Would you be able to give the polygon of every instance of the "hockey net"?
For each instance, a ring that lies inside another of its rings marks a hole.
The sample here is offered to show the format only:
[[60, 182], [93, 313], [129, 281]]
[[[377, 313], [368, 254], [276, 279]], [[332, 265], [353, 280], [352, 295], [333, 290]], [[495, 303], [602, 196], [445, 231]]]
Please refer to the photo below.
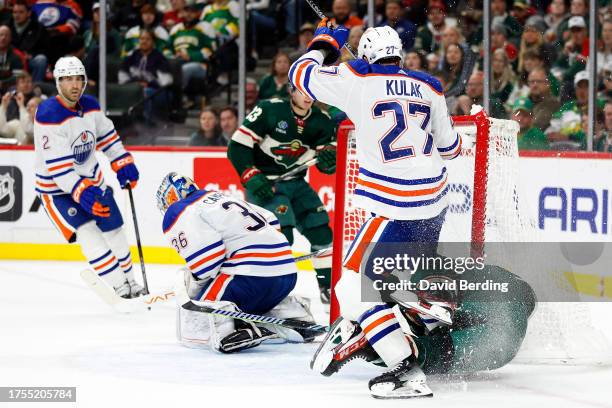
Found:
[[[520, 194], [517, 136], [519, 128], [515, 121], [489, 118], [482, 111], [474, 115], [454, 117], [455, 127], [463, 139], [461, 156], [447, 163], [449, 184], [449, 206], [440, 238], [440, 242], [471, 242], [473, 248], [481, 252], [486, 242], [536, 242], [540, 239], [534, 213], [530, 212]], [[612, 350], [608, 339], [594, 327], [588, 302], [540, 302], [530, 320], [527, 334], [515, 361], [524, 363], [545, 364], [607, 364], [612, 362]], [[333, 266], [333, 285], [337, 282], [342, 272], [342, 261], [346, 250], [367, 218], [367, 213], [353, 205], [352, 200], [359, 170], [353, 133], [353, 125], [347, 121], [341, 125], [338, 134], [338, 163], [345, 163], [344, 171], [338, 164], [336, 179]], [[340, 313], [337, 301], [333, 297], [330, 315], [332, 322]], [[510, 263], [514, 260], [512, 254], [505, 254]]]

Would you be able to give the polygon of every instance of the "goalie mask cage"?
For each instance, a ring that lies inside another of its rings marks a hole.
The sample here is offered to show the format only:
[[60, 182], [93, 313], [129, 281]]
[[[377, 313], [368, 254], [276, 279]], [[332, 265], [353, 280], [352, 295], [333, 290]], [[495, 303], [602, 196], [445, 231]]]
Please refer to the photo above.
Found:
[[[538, 242], [537, 224], [520, 199], [517, 138], [519, 127], [515, 121], [489, 118], [482, 110], [474, 115], [453, 117], [455, 128], [463, 137], [461, 156], [445, 163], [449, 170], [449, 206], [440, 238], [440, 242], [471, 242], [473, 254], [482, 253], [486, 242]], [[515, 361], [538, 364], [607, 364], [612, 362], [612, 350], [608, 339], [593, 326], [588, 302], [543, 302], [538, 304], [529, 321], [527, 334]], [[344, 121], [338, 130], [338, 144], [335, 203], [332, 287], [336, 284], [342, 274], [342, 262], [346, 250], [367, 218], [366, 212], [354, 206], [352, 200], [359, 169], [356, 157], [356, 145], [353, 136], [354, 127], [350, 121]], [[330, 318], [332, 322], [341, 314], [336, 297], [332, 296]]]

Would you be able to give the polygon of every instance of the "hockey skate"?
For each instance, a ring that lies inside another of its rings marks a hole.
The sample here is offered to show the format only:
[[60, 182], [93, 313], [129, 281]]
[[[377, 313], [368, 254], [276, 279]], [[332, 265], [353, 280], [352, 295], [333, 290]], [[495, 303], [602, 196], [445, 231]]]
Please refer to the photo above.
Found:
[[412, 356], [403, 360], [394, 367], [369, 381], [369, 387], [372, 397], [379, 399], [402, 399], [420, 397], [432, 397], [433, 393], [427, 384], [425, 375]]
[[339, 317], [332, 326], [313, 357], [310, 364], [311, 369], [320, 373], [325, 376], [330, 376], [338, 371], [347, 363], [352, 360], [359, 358], [375, 363], [380, 360], [378, 355], [368, 342], [363, 331], [357, 323]]
[[144, 287], [134, 280], [128, 280], [128, 284], [130, 289], [130, 298], [134, 298], [145, 295], [145, 291]]
[[123, 298], [128, 299], [135, 298], [144, 295], [144, 287], [139, 284], [135, 281], [125, 281], [123, 284], [117, 287], [114, 287], [115, 293], [119, 296]]

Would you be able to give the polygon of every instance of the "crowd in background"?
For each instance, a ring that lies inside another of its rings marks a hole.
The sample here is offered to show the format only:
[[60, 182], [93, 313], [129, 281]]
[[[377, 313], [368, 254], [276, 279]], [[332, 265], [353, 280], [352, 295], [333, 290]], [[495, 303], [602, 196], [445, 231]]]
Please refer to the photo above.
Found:
[[[491, 30], [492, 72], [490, 117], [516, 120], [520, 124], [519, 147], [525, 149], [586, 149], [588, 82], [594, 79], [598, 90], [594, 150], [612, 151], [612, 8], [607, 0], [598, 1], [597, 78], [590, 78], [586, 71], [589, 58], [589, 0], [490, 0], [492, 16]], [[172, 111], [205, 107], [200, 114], [200, 130], [191, 137], [190, 145], [224, 145], [237, 125], [236, 110], [231, 106], [210, 106], [211, 95], [237, 81], [239, 6], [236, 0], [110, 0], [107, 12], [107, 64], [109, 83], [138, 86], [142, 93], [142, 117], [149, 124]], [[75, 55], [83, 60], [88, 74], [90, 92], [97, 93], [100, 19], [100, 5], [89, 0], [8, 0], [0, 13], [0, 136], [17, 138], [25, 143], [31, 140], [31, 113], [45, 96], [53, 94], [52, 68], [56, 60], [63, 55]], [[389, 25], [398, 31], [405, 51], [404, 68], [428, 72], [443, 84], [450, 114], [468, 114], [472, 104], [483, 104], [482, 0], [376, 0], [374, 26]], [[287, 73], [292, 61], [304, 52], [318, 21], [306, 3], [298, 0], [247, 0], [248, 69], [252, 72], [247, 82], [247, 109], [252, 108], [258, 99], [288, 96]], [[349, 41], [355, 50], [368, 21], [366, 0], [325, 0], [319, 4], [335, 22], [350, 29]], [[253, 77], [256, 61], [272, 59], [269, 75]], [[338, 122], [346, 116], [332, 107], [327, 108]], [[341, 62], [351, 57], [344, 51]]]

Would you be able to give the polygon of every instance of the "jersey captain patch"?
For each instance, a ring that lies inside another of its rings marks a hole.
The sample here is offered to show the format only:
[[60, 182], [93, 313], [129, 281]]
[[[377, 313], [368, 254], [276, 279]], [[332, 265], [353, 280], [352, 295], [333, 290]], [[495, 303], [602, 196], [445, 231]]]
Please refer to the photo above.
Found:
[[93, 150], [94, 150], [95, 138], [94, 134], [88, 130], [83, 130], [79, 136], [72, 144], [72, 148], [74, 160], [76, 164], [81, 164], [85, 163], [90, 156]]

